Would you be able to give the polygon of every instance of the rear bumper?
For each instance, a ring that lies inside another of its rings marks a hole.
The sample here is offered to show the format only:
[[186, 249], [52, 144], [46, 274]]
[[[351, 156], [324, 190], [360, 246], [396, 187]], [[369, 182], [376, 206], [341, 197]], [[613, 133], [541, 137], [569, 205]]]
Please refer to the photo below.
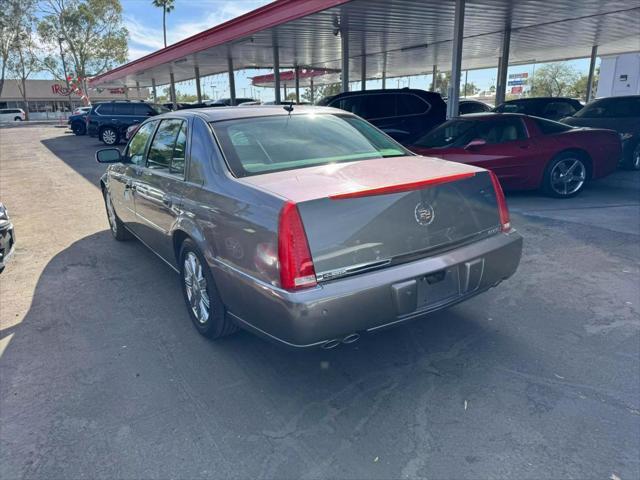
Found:
[[[218, 288], [231, 316], [243, 327], [266, 338], [291, 347], [311, 347], [358, 332], [373, 331], [416, 318], [467, 299], [492, 287], [514, 274], [519, 264], [522, 250], [522, 237], [515, 231], [508, 234], [498, 234], [463, 247], [413, 262], [324, 283], [316, 288], [293, 293], [272, 287], [223, 264], [215, 262], [212, 266]], [[455, 290], [430, 289], [421, 286], [430, 275], [443, 273]]]

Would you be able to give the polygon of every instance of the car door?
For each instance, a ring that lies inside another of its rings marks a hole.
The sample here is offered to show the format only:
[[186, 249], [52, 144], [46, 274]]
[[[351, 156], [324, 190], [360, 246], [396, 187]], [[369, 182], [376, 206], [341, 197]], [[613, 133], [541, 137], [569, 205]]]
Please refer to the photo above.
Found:
[[135, 179], [135, 208], [138, 219], [135, 226], [136, 232], [143, 241], [158, 254], [170, 262], [173, 258], [172, 228], [178, 215], [180, 203], [184, 192], [185, 157], [187, 146], [187, 121], [179, 118], [169, 118], [161, 120], [148, 149], [146, 165]]
[[121, 164], [113, 165], [109, 171], [109, 191], [115, 209], [118, 216], [128, 229], [135, 232], [136, 214], [135, 209], [134, 188], [134, 182], [137, 178], [144, 165], [147, 147], [158, 122], [148, 122], [141, 127], [132, 138], [125, 150], [124, 154], [125, 162]]

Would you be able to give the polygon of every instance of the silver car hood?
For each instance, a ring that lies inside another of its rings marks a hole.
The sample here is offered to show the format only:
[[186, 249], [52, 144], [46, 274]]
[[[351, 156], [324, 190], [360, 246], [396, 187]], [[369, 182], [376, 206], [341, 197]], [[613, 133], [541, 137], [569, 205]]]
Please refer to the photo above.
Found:
[[477, 167], [424, 156], [405, 156], [403, 157], [393, 157], [332, 164], [257, 175], [241, 178], [239, 181], [297, 203], [376, 188], [381, 188], [421, 181], [436, 179], [453, 175], [485, 171]]

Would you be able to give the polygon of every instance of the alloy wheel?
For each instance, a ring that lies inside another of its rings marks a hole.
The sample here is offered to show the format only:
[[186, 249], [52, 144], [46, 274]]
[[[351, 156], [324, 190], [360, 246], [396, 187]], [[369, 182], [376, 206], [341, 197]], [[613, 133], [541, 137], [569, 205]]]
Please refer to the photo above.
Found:
[[191, 309], [198, 322], [203, 324], [208, 321], [211, 314], [210, 310], [211, 306], [207, 288], [207, 283], [202, 266], [198, 258], [194, 252], [190, 251], [185, 255], [183, 266], [183, 278], [188, 301]]
[[565, 158], [556, 163], [553, 168], [550, 175], [550, 184], [555, 193], [562, 196], [569, 196], [579, 191], [583, 186], [586, 180], [586, 168], [582, 160], [575, 158]]
[[102, 139], [105, 144], [111, 145], [115, 144], [116, 140], [116, 133], [114, 130], [110, 129], [105, 129], [102, 133]]
[[640, 142], [638, 142], [632, 154], [632, 160], [631, 164], [633, 169], [636, 170], [640, 170]]

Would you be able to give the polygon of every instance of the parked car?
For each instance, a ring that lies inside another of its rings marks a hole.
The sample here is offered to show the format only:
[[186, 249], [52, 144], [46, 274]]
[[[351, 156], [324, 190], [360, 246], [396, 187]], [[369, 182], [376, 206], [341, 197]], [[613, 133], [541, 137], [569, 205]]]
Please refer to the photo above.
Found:
[[79, 107], [73, 110], [72, 115], [86, 115], [90, 111], [92, 107], [90, 106], [82, 106], [84, 107]]
[[0, 109], [0, 122], [4, 122], [23, 121], [26, 119], [26, 115], [23, 109], [17, 108], [7, 108], [5, 109]]
[[483, 102], [477, 100], [467, 99], [461, 99], [459, 102], [459, 115], [465, 115], [469, 114], [478, 113], [490, 112], [493, 108], [493, 107]]
[[321, 100], [318, 104], [342, 109], [358, 115], [376, 126], [393, 138], [404, 145], [411, 144], [416, 140], [438, 125], [444, 122], [446, 118], [446, 104], [439, 93], [424, 91], [425, 90], [404, 88], [402, 89], [386, 89], [346, 92]]
[[[205, 100], [203, 103], [210, 107], [214, 107], [231, 106], [231, 98], [221, 98], [223, 99], [211, 100]], [[236, 105], [240, 105], [244, 103], [250, 102], [254, 102], [257, 100], [250, 98], [236, 98]]]
[[542, 189], [548, 195], [561, 198], [571, 197], [578, 194], [589, 180], [603, 177], [614, 171], [621, 153], [620, 141], [616, 133], [611, 130], [576, 128], [545, 119], [517, 114], [503, 114], [489, 113], [470, 115], [450, 120], [416, 142], [410, 149], [417, 153], [486, 168], [494, 172], [505, 189], [514, 190]]
[[6, 265], [9, 259], [13, 254], [15, 246], [15, 236], [13, 224], [11, 222], [6, 207], [0, 202], [0, 274], [4, 271]]
[[583, 105], [577, 100], [571, 98], [561, 97], [538, 97], [534, 98], [527, 98], [512, 100], [502, 103], [493, 110], [498, 113], [518, 113], [545, 118], [552, 120], [558, 120], [571, 115], [582, 109]]
[[[88, 111], [86, 112], [82, 112], [78, 114], [74, 114], [70, 115], [68, 119], [68, 123], [69, 127], [75, 135], [81, 136], [86, 134], [86, 118]], [[88, 107], [89, 111], [91, 107]]]
[[357, 340], [360, 334], [419, 317], [471, 297], [500, 283], [515, 272], [521, 256], [522, 237], [511, 227], [507, 205], [496, 177], [485, 169], [414, 155], [359, 117], [334, 109], [301, 106], [290, 109], [263, 106], [227, 109], [210, 109], [174, 112], [144, 121], [123, 152], [115, 148], [103, 149], [96, 153], [97, 162], [111, 163], [100, 182], [112, 235], [119, 241], [135, 235], [179, 273], [189, 315], [200, 333], [216, 339], [241, 327], [293, 347], [321, 346], [328, 348]]
[[140, 128], [141, 124], [137, 123], [138, 124], [133, 124], [128, 127], [125, 134], [125, 140], [128, 142], [133, 136], [137, 131]]
[[148, 118], [169, 111], [160, 105], [141, 102], [134, 102], [126, 100], [121, 100], [101, 103], [92, 107], [91, 111], [86, 115], [86, 124], [88, 136], [97, 137], [107, 145], [114, 145], [124, 138], [128, 127], [133, 124], [142, 122]]
[[573, 116], [564, 118], [562, 122], [571, 126], [605, 128], [617, 131], [622, 142], [622, 164], [625, 168], [640, 170], [640, 95], [605, 98], [594, 100]]

